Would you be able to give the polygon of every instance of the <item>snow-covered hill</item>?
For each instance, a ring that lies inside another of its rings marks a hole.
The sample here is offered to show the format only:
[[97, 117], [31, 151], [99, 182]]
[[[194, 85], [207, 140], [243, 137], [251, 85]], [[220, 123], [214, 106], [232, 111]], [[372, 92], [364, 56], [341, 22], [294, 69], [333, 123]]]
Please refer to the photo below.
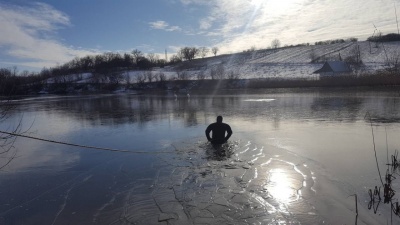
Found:
[[[184, 70], [191, 74], [192, 79], [196, 79], [196, 76], [202, 71], [205, 75], [209, 77], [210, 71], [222, 64], [227, 75], [231, 72], [239, 74], [241, 78], [309, 78], [313, 79], [316, 75], [312, 73], [322, 67], [324, 60], [334, 60], [345, 59], [350, 56], [354, 55], [355, 48], [358, 48], [364, 65], [363, 72], [373, 72], [377, 70], [384, 69], [388, 57], [389, 59], [400, 55], [400, 42], [390, 42], [382, 44], [377, 44], [364, 41], [360, 42], [350, 42], [325, 45], [289, 47], [277, 49], [260, 50], [256, 51], [228, 55], [224, 55], [202, 59], [197, 59], [190, 62], [185, 62], [181, 69], [178, 67], [159, 69], [153, 73], [163, 72], [169, 76], [177, 76], [175, 71]], [[311, 63], [313, 56], [318, 62]]]
[[[319, 45], [288, 47], [273, 49], [259, 50], [233, 54], [229, 54], [183, 62], [180, 64], [163, 68], [156, 68], [150, 71], [126, 71], [120, 72], [123, 78], [121, 82], [125, 83], [129, 77], [131, 83], [137, 82], [139, 76], [147, 77], [150, 72], [156, 78], [162, 73], [167, 80], [175, 79], [179, 79], [178, 74], [185, 73], [185, 79], [197, 80], [201, 76], [205, 76], [206, 79], [211, 79], [211, 71], [221, 67], [224, 72], [225, 76], [234, 75], [239, 78], [243, 79], [262, 78], [279, 78], [284, 79], [297, 78], [314, 79], [319, 76], [312, 73], [321, 68], [325, 60], [343, 60], [355, 54], [355, 49], [359, 49], [361, 59], [364, 65], [361, 71], [364, 73], [371, 73], [378, 70], [385, 69], [385, 64], [388, 58], [398, 58], [400, 62], [400, 42], [389, 42], [382, 44], [372, 43], [365, 41], [359, 42], [349, 42], [326, 45]], [[89, 82], [92, 78], [90, 72], [82, 77], [75, 82]], [[76, 75], [70, 75], [74, 77], [80, 77]], [[55, 82], [50, 79], [49, 83]]]

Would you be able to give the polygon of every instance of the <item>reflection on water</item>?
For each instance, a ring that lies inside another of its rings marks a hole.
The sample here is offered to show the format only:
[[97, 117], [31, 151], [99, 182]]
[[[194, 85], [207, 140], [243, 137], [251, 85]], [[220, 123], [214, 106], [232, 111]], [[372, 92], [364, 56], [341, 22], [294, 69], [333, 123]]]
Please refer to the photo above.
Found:
[[292, 184], [292, 183], [286, 173], [282, 169], [278, 168], [279, 169], [274, 169], [270, 171], [269, 183], [269, 187], [268, 189], [271, 195], [278, 201], [284, 203], [288, 203], [294, 200], [298, 200], [299, 196], [296, 189], [291, 188]]
[[348, 93], [339, 90], [333, 93], [320, 91], [300, 93], [288, 93], [245, 95], [218, 95], [214, 96], [194, 95], [189, 99], [182, 97], [176, 99], [172, 96], [142, 95], [118, 95], [90, 96], [78, 98], [52, 98], [43, 100], [33, 99], [27, 102], [34, 103], [19, 107], [21, 111], [29, 111], [44, 110], [51, 114], [55, 113], [70, 117], [96, 125], [136, 123], [143, 124], [147, 122], [169, 118], [183, 119], [186, 126], [197, 126], [204, 115], [218, 111], [230, 116], [259, 117], [276, 120], [285, 119], [318, 119], [355, 121], [368, 112], [375, 118], [383, 117], [393, 122], [398, 122], [400, 118], [398, 110], [400, 98], [391, 96], [390, 91], [384, 96], [377, 95], [378, 92]]
[[[25, 121], [34, 122], [31, 135], [49, 139], [99, 147], [156, 152], [175, 152], [167, 154], [134, 154], [103, 152], [44, 143], [18, 138], [15, 144], [19, 155], [0, 175], [0, 224], [224, 224], [348, 224], [354, 221], [354, 202], [346, 198], [356, 192], [359, 197], [359, 220], [367, 224], [385, 223], [387, 215], [383, 209], [379, 218], [367, 214], [367, 204], [363, 204], [368, 198], [365, 188], [376, 184], [376, 169], [371, 146], [370, 121], [364, 118], [367, 112], [371, 115], [375, 130], [377, 149], [385, 149], [378, 152], [379, 163], [384, 166], [386, 158], [385, 134], [387, 130], [388, 149], [396, 149], [400, 144], [397, 136], [400, 131], [400, 104], [396, 90], [373, 91], [304, 89], [300, 90], [260, 90], [249, 93], [230, 93], [211, 95], [198, 95], [191, 93], [190, 100], [187, 96], [159, 95], [116, 95], [38, 98], [15, 101], [17, 106], [9, 124], [0, 124], [0, 129], [5, 129], [23, 113]], [[224, 120], [233, 128], [233, 135], [229, 143], [217, 147], [205, 142], [204, 130], [219, 115], [224, 115]]]

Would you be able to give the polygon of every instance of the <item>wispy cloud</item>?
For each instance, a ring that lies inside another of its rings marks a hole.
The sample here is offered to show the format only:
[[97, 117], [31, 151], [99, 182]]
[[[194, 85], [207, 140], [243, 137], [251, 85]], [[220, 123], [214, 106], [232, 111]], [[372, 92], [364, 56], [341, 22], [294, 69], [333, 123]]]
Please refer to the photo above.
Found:
[[57, 30], [71, 26], [70, 18], [64, 13], [55, 9], [51, 6], [43, 3], [35, 3], [29, 7], [0, 4], [0, 25], [2, 32], [0, 36], [0, 48], [4, 49], [1, 54], [2, 58], [13, 58], [13, 61], [18, 61], [18, 65], [25, 66], [36, 67], [40, 68], [45, 66], [47, 67], [54, 66], [59, 63], [64, 63], [72, 58], [96, 53], [96, 50], [84, 50], [65, 45], [57, 38]]
[[150, 22], [149, 24], [151, 28], [160, 30], [171, 31], [169, 32], [174, 31], [181, 31], [182, 29], [178, 26], [172, 26], [167, 23], [167, 22], [159, 20], [159, 21]]
[[200, 20], [199, 25], [200, 23], [200, 29], [202, 30], [206, 30], [211, 28], [212, 27], [213, 19], [211, 18], [206, 18], [208, 19], [204, 19]]

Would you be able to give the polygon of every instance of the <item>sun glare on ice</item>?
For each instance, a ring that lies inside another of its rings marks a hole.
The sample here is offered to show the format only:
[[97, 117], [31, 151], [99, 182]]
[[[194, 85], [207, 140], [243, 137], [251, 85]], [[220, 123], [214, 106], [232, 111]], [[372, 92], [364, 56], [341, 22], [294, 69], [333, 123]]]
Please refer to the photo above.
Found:
[[284, 171], [283, 171], [279, 169], [275, 169], [270, 171], [270, 175], [269, 180], [270, 183], [269, 192], [273, 197], [274, 198], [280, 202], [284, 203], [288, 203], [298, 198], [296, 191], [292, 188], [292, 184], [289, 178]]

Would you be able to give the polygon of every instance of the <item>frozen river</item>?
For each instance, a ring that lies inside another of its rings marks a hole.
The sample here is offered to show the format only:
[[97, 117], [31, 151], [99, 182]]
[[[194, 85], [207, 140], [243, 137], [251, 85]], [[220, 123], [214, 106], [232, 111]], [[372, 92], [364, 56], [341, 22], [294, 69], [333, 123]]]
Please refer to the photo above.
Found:
[[[128, 152], [116, 152], [57, 144], [20, 137], [15, 140], [13, 152], [18, 156], [0, 171], [0, 224], [260, 224], [387, 224], [400, 222], [400, 216], [390, 215], [390, 205], [380, 203], [375, 214], [373, 209], [368, 209], [369, 198], [368, 190], [380, 185], [374, 154], [372, 127], [375, 140], [378, 161], [383, 177], [386, 170], [387, 148], [390, 154], [400, 147], [400, 92], [394, 88], [372, 90], [336, 89], [283, 89], [201, 94], [181, 95], [176, 98], [171, 94], [160, 95], [152, 94], [137, 95], [129, 94], [26, 98], [14, 102], [16, 107], [9, 113], [9, 118], [0, 124], [0, 131], [12, 130], [21, 118], [25, 135], [81, 145], [123, 150]], [[232, 137], [222, 149], [216, 149], [205, 140], [204, 129], [221, 114], [234, 131]], [[393, 190], [400, 191], [399, 181], [393, 180]], [[354, 193], [358, 195], [358, 218], [356, 212]], [[6, 160], [3, 153], [1, 160]]]

